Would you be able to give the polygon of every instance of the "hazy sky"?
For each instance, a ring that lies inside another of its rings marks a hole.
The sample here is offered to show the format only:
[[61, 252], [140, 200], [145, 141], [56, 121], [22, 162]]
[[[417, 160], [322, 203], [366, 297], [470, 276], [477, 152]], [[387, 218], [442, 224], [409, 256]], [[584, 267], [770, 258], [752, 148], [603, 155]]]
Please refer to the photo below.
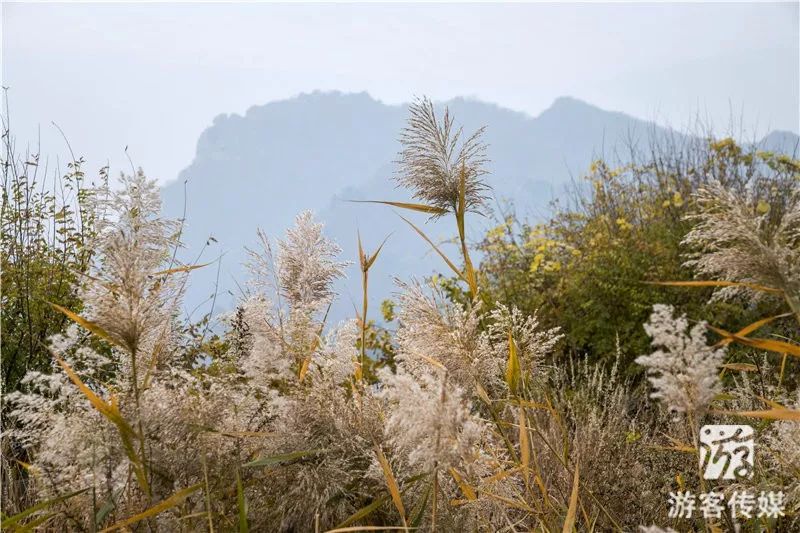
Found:
[[798, 3], [770, 4], [461, 4], [323, 4], [18, 4], [2, 3], [2, 84], [8, 86], [12, 123], [19, 141], [34, 140], [40, 127], [44, 153], [62, 153], [63, 142], [50, 123], [55, 121], [66, 133], [75, 151], [86, 156], [92, 171], [108, 158], [115, 170], [128, 166], [123, 151], [126, 145], [135, 163], [160, 180], [172, 179], [192, 160], [198, 135], [220, 113], [243, 113], [248, 107], [318, 89], [366, 92], [387, 103], [400, 103], [423, 93], [437, 99], [471, 96], [536, 115], [560, 95], [571, 95], [598, 106], [681, 127], [698, 111], [722, 132], [736, 118], [744, 117], [745, 134], [753, 136], [775, 129], [798, 131], [800, 40]]

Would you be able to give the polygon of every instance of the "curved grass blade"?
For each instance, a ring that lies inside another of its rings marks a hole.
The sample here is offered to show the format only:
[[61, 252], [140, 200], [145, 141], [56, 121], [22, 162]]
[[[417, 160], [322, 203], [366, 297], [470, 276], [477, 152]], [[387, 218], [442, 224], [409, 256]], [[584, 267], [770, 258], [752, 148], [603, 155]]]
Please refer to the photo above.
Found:
[[95, 526], [96, 528], [102, 525], [105, 521], [109, 514], [116, 508], [116, 504], [113, 497], [113, 493], [110, 493], [107, 499], [102, 506], [95, 514]]
[[13, 530], [16, 533], [24, 533], [37, 531], [38, 528], [48, 522], [48, 521], [59, 513], [50, 513], [35, 519], [30, 522], [23, 525]]
[[465, 497], [469, 501], [473, 501], [477, 499], [477, 495], [475, 491], [463, 478], [455, 469], [456, 468], [451, 467], [450, 470], [451, 475], [456, 482]]
[[739, 411], [713, 411], [719, 414], [723, 414], [768, 420], [787, 420], [800, 422], [800, 410], [795, 410], [787, 408], [773, 401], [768, 400], [764, 398], [759, 398], [763, 401], [768, 404], [771, 408], [767, 410]]
[[199, 483], [180, 490], [164, 500], [144, 511], [122, 521], [116, 523], [100, 532], [104, 533], [124, 528], [148, 518], [155, 516], [165, 511], [182, 503], [190, 495], [203, 487], [203, 483]]
[[800, 422], [800, 410], [782, 409], [769, 409], [771, 410], [755, 411], [740, 411], [736, 412], [732, 411], [721, 411], [721, 413], [725, 414], [770, 420], [788, 420], [798, 422]]
[[[777, 319], [793, 316], [792, 312], [777, 315], [759, 320], [739, 330], [735, 335], [744, 337], [757, 330], [769, 323]], [[734, 341], [732, 340], [734, 339], [726, 338], [718, 342], [716, 346], [724, 346]]]
[[429, 239], [426, 234], [410, 221], [401, 215], [397, 215], [414, 229], [433, 249], [445, 262], [456, 275], [465, 282], [469, 283], [463, 272], [462, 273], [448, 257]]
[[89, 487], [84, 489], [80, 490], [39, 503], [20, 512], [10, 517], [4, 518], [0, 524], [0, 528], [6, 529], [16, 525], [26, 518], [40, 511], [48, 508], [56, 504], [69, 499], [85, 492], [89, 490]]
[[721, 365], [721, 367], [729, 370], [747, 372], [754, 372], [758, 371], [758, 367], [755, 365], [747, 363], [727, 363]]
[[303, 381], [309, 369], [312, 357], [314, 353], [318, 348], [322, 333], [326, 324], [330, 309], [332, 304], [329, 303], [322, 321], [310, 347], [308, 353], [301, 363], [298, 373], [298, 378], [301, 383]]
[[170, 275], [176, 273], [182, 273], [187, 272], [198, 269], [203, 268], [210, 265], [212, 263], [205, 263], [207, 264], [188, 265], [182, 266], [160, 271], [150, 274], [151, 277], [156, 277], [164, 275]]
[[357, 203], [371, 203], [388, 205], [394, 207], [435, 215], [443, 215], [447, 213], [447, 210], [442, 208], [421, 204], [402, 202], [387, 201], [367, 200], [349, 200], [350, 202]]
[[428, 483], [423, 494], [420, 499], [412, 510], [411, 515], [411, 527], [416, 529], [420, 525], [425, 514], [432, 489], [433, 489], [433, 479], [431, 479], [430, 483]]
[[375, 446], [375, 452], [382, 469], [386, 483], [394, 504], [401, 518], [403, 525], [407, 526], [405, 510], [400, 492], [396, 479], [392, 471], [391, 466], [388, 461], [380, 446]]
[[65, 361], [53, 353], [55, 359], [70, 379], [87, 398], [92, 405], [105, 417], [117, 427], [126, 454], [131, 462], [139, 485], [146, 494], [150, 494], [149, 486], [142, 462], [135, 450], [133, 442], [136, 435], [133, 429], [121, 414], [114, 398], [107, 402], [95, 394], [89, 387], [84, 384], [80, 378]]
[[51, 302], [47, 302], [52, 308], [62, 313], [75, 323], [105, 340], [115, 345], [119, 345], [119, 343], [111, 337], [111, 335], [98, 325], [57, 304]]
[[786, 342], [769, 339], [744, 337], [709, 325], [709, 329], [720, 335], [737, 343], [756, 348], [783, 354], [789, 354], [795, 356], [800, 357], [800, 346]]
[[383, 495], [366, 506], [360, 509], [335, 527], [335, 529], [340, 529], [345, 528], [357, 521], [364, 519], [378, 509], [389, 500], [390, 496]]
[[666, 286], [693, 287], [729, 287], [734, 286], [743, 287], [758, 291], [779, 294], [783, 294], [783, 290], [751, 283], [744, 282], [722, 281], [698, 281], [668, 281], [646, 282], [646, 284]]

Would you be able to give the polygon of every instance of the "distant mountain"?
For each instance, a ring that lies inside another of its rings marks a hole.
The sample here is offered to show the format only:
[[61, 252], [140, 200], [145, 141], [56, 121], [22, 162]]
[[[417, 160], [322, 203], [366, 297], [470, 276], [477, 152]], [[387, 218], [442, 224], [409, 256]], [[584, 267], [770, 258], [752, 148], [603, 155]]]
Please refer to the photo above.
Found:
[[758, 144], [761, 149], [776, 152], [780, 152], [792, 155], [797, 155], [800, 150], [800, 137], [792, 132], [776, 130], [770, 133], [761, 140]]
[[[182, 251], [183, 260], [193, 262], [201, 251], [205, 262], [222, 254], [216, 310], [229, 309], [246, 276], [241, 265], [245, 259], [244, 246], [254, 247], [256, 228], [261, 227], [272, 237], [281, 237], [298, 212], [311, 208], [326, 225], [326, 233], [342, 246], [344, 259], [357, 261], [356, 234], [360, 232], [366, 249], [374, 249], [387, 235], [392, 234], [370, 274], [371, 309], [393, 292], [392, 277], [421, 276], [446, 269], [425, 243], [387, 207], [346, 201], [359, 199], [410, 200], [408, 191], [396, 189], [392, 180], [399, 134], [406, 120], [406, 106], [387, 106], [366, 94], [314, 93], [250, 108], [244, 115], [219, 115], [199, 139], [195, 159], [176, 180], [163, 188], [165, 211], [169, 216], [181, 217], [185, 206], [187, 225], [182, 238], [188, 248]], [[491, 185], [496, 201], [513, 200], [520, 212], [532, 218], [544, 217], [550, 201], [562, 194], [571, 177], [582, 173], [594, 158], [627, 153], [630, 146], [667, 135], [681, 135], [622, 113], [605, 111], [573, 98], [561, 97], [536, 118], [481, 101], [458, 98], [445, 103], [468, 133], [486, 124]], [[188, 311], [200, 306], [195, 316], [208, 310], [208, 300], [215, 290], [217, 274], [216, 266], [194, 271], [186, 304]], [[360, 301], [360, 278], [354, 266], [338, 290], [343, 295], [331, 316], [336, 320], [352, 315], [352, 302]], [[446, 219], [424, 226], [431, 238], [442, 242], [456, 234], [452, 221]], [[762, 143], [773, 149], [786, 150], [798, 138], [787, 132], [773, 132]], [[476, 239], [490, 222], [474, 216], [468, 231]], [[414, 216], [415, 222], [425, 223], [425, 216]]]

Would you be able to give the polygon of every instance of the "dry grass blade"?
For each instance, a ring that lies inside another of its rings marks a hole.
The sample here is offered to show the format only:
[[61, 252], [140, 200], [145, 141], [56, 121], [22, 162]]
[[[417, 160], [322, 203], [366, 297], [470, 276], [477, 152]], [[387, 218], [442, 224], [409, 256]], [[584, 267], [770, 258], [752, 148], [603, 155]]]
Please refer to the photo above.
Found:
[[553, 414], [554, 410], [551, 405], [527, 400], [517, 399], [519, 400], [513, 400], [513, 403], [520, 405], [522, 407], [541, 410], [547, 411]]
[[783, 294], [782, 290], [751, 283], [727, 281], [701, 281], [673, 281], [651, 282], [645, 282], [646, 284], [666, 286], [691, 287], [743, 287], [762, 292], [768, 292], [776, 294]]
[[368, 269], [373, 265], [382, 249], [385, 244], [388, 240], [391, 235], [387, 235], [380, 245], [373, 254], [372, 254], [367, 258], [365, 268]]
[[367, 270], [367, 261], [365, 251], [364, 253], [362, 242], [360, 236], [360, 231], [357, 231], [357, 240], [358, 248], [359, 262], [362, 272]]
[[[777, 315], [759, 320], [739, 330], [735, 335], [744, 337], [773, 321], [778, 319], [792, 316], [792, 313], [786, 313]], [[734, 341], [732, 340], [734, 339], [726, 338], [718, 342], [716, 346], [724, 346]]]
[[53, 354], [55, 359], [70, 379], [87, 398], [92, 405], [97, 410], [117, 427], [126, 454], [131, 462], [140, 488], [147, 494], [151, 493], [142, 461], [135, 451], [133, 440], [136, 436], [134, 430], [121, 414], [114, 398], [108, 403], [98, 396], [87, 386], [83, 382], [70, 366], [57, 355]]
[[511, 331], [509, 331], [508, 336], [509, 357], [508, 358], [505, 375], [506, 382], [510, 391], [514, 394], [518, 386], [521, 374], [521, 370], [517, 347], [513, 339]]
[[210, 265], [212, 263], [205, 263], [207, 264], [187, 265], [173, 268], [152, 273], [150, 277], [155, 277], [169, 275], [177, 273], [183, 273], [192, 271], [198, 269], [203, 268]]
[[694, 454], [697, 452], [697, 448], [692, 446], [676, 444], [672, 446], [650, 445], [649, 447], [653, 449], [661, 450], [666, 451], [673, 451], [690, 454]]
[[181, 504], [188, 496], [200, 489], [204, 484], [199, 483], [180, 490], [164, 500], [144, 511], [122, 521], [116, 523], [100, 532], [104, 533], [117, 530], [122, 529], [146, 519], [157, 515], [169, 509]]
[[422, 204], [402, 202], [367, 200], [350, 200], [350, 202], [359, 203], [371, 203], [382, 204], [404, 209], [436, 215], [442, 215], [447, 213], [447, 210], [438, 207]]
[[447, 368], [442, 363], [435, 359], [428, 356], [422, 355], [424, 354], [419, 354], [418, 357], [423, 360], [445, 372], [447, 371]]
[[721, 365], [723, 369], [724, 368], [729, 370], [749, 372], [755, 372], [759, 369], [756, 365], [745, 363], [728, 363]]
[[406, 526], [407, 524], [405, 511], [400, 492], [396, 479], [392, 471], [391, 466], [381, 448], [376, 445], [375, 448], [375, 452], [382, 469], [388, 490], [389, 490], [393, 502], [401, 518], [403, 525]]
[[673, 443], [673, 447], [669, 447], [665, 449], [670, 449], [690, 453], [695, 453], [698, 449], [692, 445], [683, 442], [676, 438], [666, 435], [667, 438]]
[[786, 420], [800, 422], [800, 410], [795, 410], [784, 408], [771, 408], [773, 409], [758, 411], [714, 411], [715, 413], [722, 414], [769, 420]]
[[503, 479], [507, 477], [515, 474], [519, 471], [520, 467], [514, 467], [508, 470], [502, 470], [497, 473], [485, 478], [481, 479], [481, 485], [486, 485], [494, 483]]
[[446, 263], [450, 268], [459, 278], [468, 283], [469, 283], [463, 272], [462, 273], [448, 257], [429, 239], [426, 234], [410, 221], [401, 215], [397, 215], [414, 229], [437, 253]]
[[536, 511], [521, 500], [516, 500], [486, 491], [482, 491], [482, 495], [501, 502], [507, 506], [511, 508], [518, 509], [528, 513], [535, 513]]
[[800, 421], [800, 410], [795, 410], [789, 409], [777, 402], [759, 396], [758, 398], [769, 406], [771, 409], [759, 411], [758, 410], [750, 411], [717, 411], [717, 413], [724, 414], [769, 420], [783, 420]]
[[744, 337], [709, 325], [709, 329], [726, 338], [741, 344], [752, 347], [782, 354], [789, 354], [795, 356], [800, 357], [800, 345], [791, 344], [787, 342], [768, 339]]
[[528, 429], [527, 424], [527, 417], [524, 408], [520, 407], [519, 410], [519, 435], [520, 457], [521, 464], [523, 471], [526, 484], [527, 485], [529, 475], [530, 457], [530, 446]]
[[120, 344], [112, 338], [111, 335], [98, 325], [59, 305], [49, 302], [47, 302], [52, 308], [62, 313], [75, 323], [105, 340], [116, 345]]
[[575, 526], [578, 507], [579, 483], [580, 485], [579, 470], [579, 466], [576, 464], [572, 490], [570, 498], [569, 506], [562, 530], [562, 533], [571, 533]]
[[780, 409], [784, 409], [785, 407], [779, 403], [760, 396], [757, 398], [762, 401], [772, 408]]
[[302, 383], [309, 369], [311, 360], [314, 353], [318, 348], [321, 336], [325, 326], [331, 307], [329, 303], [322, 321], [313, 340], [308, 353], [301, 363], [298, 372], [298, 379]]
[[458, 485], [467, 500], [472, 501], [476, 500], [477, 496], [476, 492], [463, 478], [457, 471], [456, 469], [451, 467], [450, 470], [451, 475]]

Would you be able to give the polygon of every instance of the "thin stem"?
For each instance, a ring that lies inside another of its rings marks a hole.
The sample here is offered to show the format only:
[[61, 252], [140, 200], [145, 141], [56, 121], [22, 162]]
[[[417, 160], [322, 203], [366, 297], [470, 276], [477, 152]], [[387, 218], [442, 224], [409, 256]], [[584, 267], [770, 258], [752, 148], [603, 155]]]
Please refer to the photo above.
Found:
[[366, 346], [366, 333], [367, 323], [368, 301], [368, 268], [362, 268], [362, 309], [361, 332], [361, 355], [360, 353], [361, 361], [361, 381], [363, 382], [365, 378]]

